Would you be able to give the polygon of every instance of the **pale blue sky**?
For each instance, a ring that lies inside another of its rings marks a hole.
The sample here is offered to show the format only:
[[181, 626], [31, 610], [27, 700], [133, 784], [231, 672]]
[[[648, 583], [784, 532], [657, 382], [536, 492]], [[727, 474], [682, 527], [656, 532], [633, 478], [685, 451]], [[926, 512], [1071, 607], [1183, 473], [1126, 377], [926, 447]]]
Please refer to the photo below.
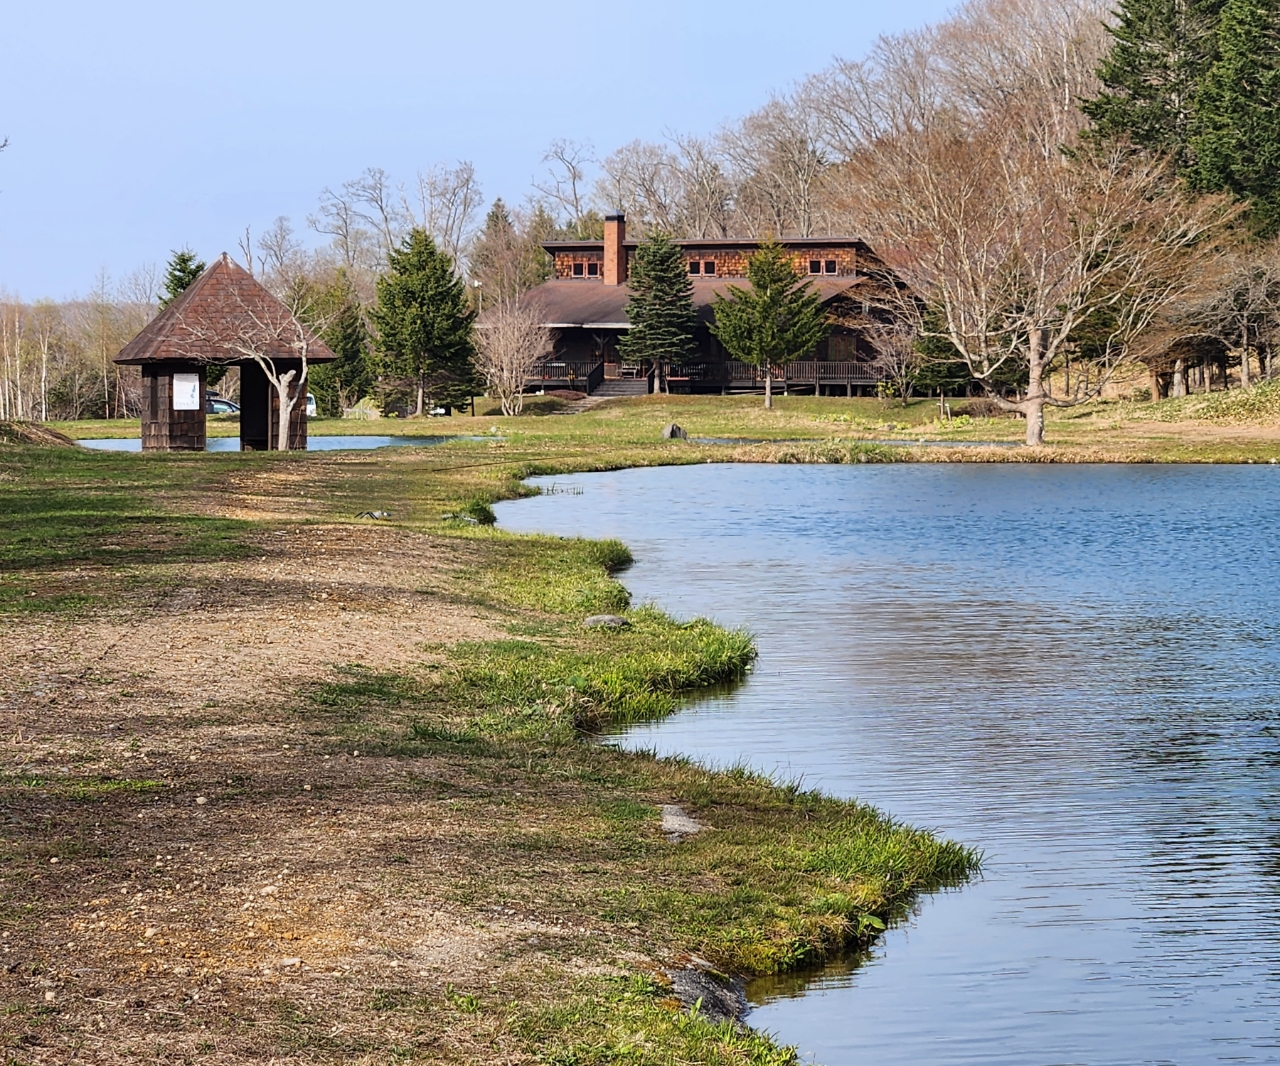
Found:
[[860, 56], [877, 35], [935, 20], [951, 5], [943, 0], [763, 2], [759, 0], [431, 3], [262, 0], [75, 2], [10, 0], [3, 18], [4, 57], [0, 65], [0, 134], [12, 142], [0, 156], [0, 290], [29, 299], [86, 293], [101, 268], [119, 276], [148, 261], [163, 264], [171, 249], [188, 243], [207, 258], [234, 247], [246, 223], [259, 233], [281, 214], [301, 229], [321, 190], [379, 165], [401, 180], [432, 164], [472, 159], [487, 198], [524, 199], [546, 145], [557, 136], [592, 141], [601, 155], [636, 137], [656, 138], [669, 129], [706, 134], [839, 55]]

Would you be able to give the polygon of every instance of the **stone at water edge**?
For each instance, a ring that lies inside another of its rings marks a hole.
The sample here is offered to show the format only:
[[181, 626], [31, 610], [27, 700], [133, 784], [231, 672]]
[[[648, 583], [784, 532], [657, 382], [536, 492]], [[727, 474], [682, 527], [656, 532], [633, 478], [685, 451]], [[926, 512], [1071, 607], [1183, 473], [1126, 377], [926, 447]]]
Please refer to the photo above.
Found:
[[671, 983], [673, 993], [685, 1008], [690, 1009], [697, 1005], [699, 1015], [712, 1023], [728, 1022], [737, 1025], [749, 1009], [744, 983], [740, 980], [719, 973], [703, 960], [694, 958], [682, 969], [671, 969], [664, 972]]
[[688, 436], [686, 431], [676, 423], [672, 423], [665, 425], [662, 431], [662, 439], [687, 439]]
[[583, 627], [594, 628], [624, 628], [629, 627], [631, 623], [623, 616], [611, 614], [602, 614], [588, 617], [583, 622]]

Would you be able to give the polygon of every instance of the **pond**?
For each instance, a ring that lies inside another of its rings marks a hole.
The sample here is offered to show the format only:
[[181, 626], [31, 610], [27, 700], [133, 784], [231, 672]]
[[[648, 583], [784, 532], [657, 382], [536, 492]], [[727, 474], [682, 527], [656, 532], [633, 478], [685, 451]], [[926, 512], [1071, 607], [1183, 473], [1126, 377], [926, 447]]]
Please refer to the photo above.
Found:
[[[392, 446], [431, 446], [457, 440], [491, 440], [495, 437], [459, 436], [455, 435], [421, 436], [332, 435], [308, 437], [307, 451], [321, 451], [374, 449]], [[76, 442], [82, 446], [95, 450], [141, 452], [141, 438], [106, 438], [102, 439], [83, 439]], [[205, 451], [210, 452], [240, 452], [240, 440], [238, 436], [225, 437], [208, 437]]]
[[868, 954], [797, 978], [754, 985], [752, 1022], [825, 1064], [1280, 1063], [1280, 652], [1275, 625], [1280, 593], [1280, 468], [1273, 466], [1107, 466], [906, 464], [842, 466], [707, 465], [538, 479], [558, 492], [497, 507], [505, 528], [624, 539], [638, 560], [623, 578], [639, 603], [650, 599], [679, 616], [706, 614], [757, 634], [761, 660], [746, 685], [622, 736], [620, 743], [727, 765], [737, 761], [838, 794], [856, 797], [986, 851], [983, 879], [928, 898]]

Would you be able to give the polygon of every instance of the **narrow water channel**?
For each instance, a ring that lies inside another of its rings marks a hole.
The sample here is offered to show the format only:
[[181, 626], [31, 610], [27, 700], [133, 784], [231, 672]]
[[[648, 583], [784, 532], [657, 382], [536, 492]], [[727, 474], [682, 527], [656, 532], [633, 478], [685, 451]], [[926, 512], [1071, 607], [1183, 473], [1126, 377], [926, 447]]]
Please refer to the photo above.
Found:
[[889, 932], [870, 954], [797, 979], [756, 985], [752, 1022], [826, 1065], [1280, 1063], [1280, 467], [932, 465], [879, 466], [708, 465], [538, 479], [560, 491], [498, 507], [504, 528], [623, 539], [638, 559], [624, 577], [637, 602], [652, 601], [680, 616], [701, 614], [754, 631], [762, 655], [751, 680], [727, 696], [703, 700], [669, 720], [633, 730], [619, 742], [724, 764], [740, 761], [842, 795], [851, 795], [986, 851], [982, 881], [923, 900], [914, 918]]

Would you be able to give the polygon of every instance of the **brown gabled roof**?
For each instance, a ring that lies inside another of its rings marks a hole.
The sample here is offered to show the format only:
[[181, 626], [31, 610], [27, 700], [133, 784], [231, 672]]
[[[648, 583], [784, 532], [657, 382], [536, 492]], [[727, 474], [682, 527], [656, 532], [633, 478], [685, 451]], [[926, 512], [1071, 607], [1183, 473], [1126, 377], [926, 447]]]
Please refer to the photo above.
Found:
[[[114, 361], [120, 364], [148, 364], [170, 361], [222, 364], [237, 363], [247, 357], [228, 347], [232, 340], [256, 332], [266, 355], [273, 359], [298, 359], [298, 352], [282, 339], [298, 324], [284, 305], [224, 252], [177, 298], [120, 350]], [[309, 362], [327, 362], [338, 358], [309, 330], [303, 330], [308, 340], [307, 357]]]
[[[543, 324], [556, 328], [630, 328], [624, 309], [632, 296], [628, 285], [608, 285], [593, 279], [553, 279], [529, 291], [523, 298], [541, 308]], [[714, 279], [691, 279], [695, 312], [703, 323], [711, 323], [715, 295], [728, 296], [731, 287], [747, 288], [749, 284], [745, 278], [726, 277]], [[866, 281], [864, 277], [810, 278], [810, 285], [826, 304]]]

